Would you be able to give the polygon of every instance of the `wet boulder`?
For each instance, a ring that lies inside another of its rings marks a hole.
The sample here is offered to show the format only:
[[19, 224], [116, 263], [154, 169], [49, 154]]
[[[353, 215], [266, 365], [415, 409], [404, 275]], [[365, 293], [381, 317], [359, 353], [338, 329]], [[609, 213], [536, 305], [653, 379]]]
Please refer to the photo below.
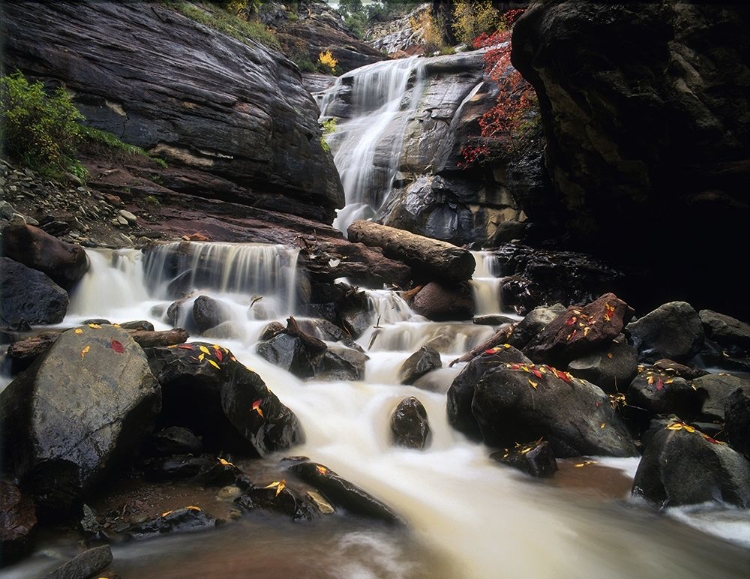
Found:
[[717, 502], [727, 503], [744, 508], [750, 507], [750, 461], [725, 444], [716, 441], [692, 427], [680, 422], [673, 422], [659, 430], [650, 437], [633, 482], [632, 493], [662, 507]]
[[487, 371], [476, 385], [471, 408], [485, 444], [507, 449], [518, 443], [542, 438], [549, 441], [557, 459], [586, 455], [625, 457], [637, 455], [637, 449], [622, 421], [614, 411], [606, 394], [600, 388], [549, 366], [507, 363]]
[[79, 245], [68, 243], [61, 240], [36, 227], [19, 222], [14, 222], [5, 227], [2, 232], [2, 249], [3, 255], [47, 275], [57, 284], [67, 290], [71, 289], [83, 276], [89, 268], [89, 261], [84, 249]]
[[675, 376], [683, 378], [687, 380], [692, 380], [708, 374], [707, 371], [692, 365], [680, 364], [672, 360], [666, 359], [660, 359], [653, 363], [654, 368], [664, 372], [671, 376]]
[[0, 294], [2, 298], [0, 306], [0, 322], [6, 325], [14, 326], [25, 323], [30, 325], [45, 324], [55, 324], [61, 322], [65, 316], [69, 303], [68, 293], [45, 274], [6, 257], [0, 257]]
[[167, 534], [205, 531], [213, 529], [218, 525], [217, 520], [195, 505], [179, 509], [168, 511], [157, 517], [131, 526], [125, 530], [123, 534], [126, 539], [133, 540], [139, 540], [148, 539]]
[[33, 546], [33, 539], [37, 525], [37, 520], [34, 503], [30, 496], [26, 495], [14, 484], [5, 480], [0, 480], [0, 559], [3, 565], [16, 561], [29, 553]]
[[150, 369], [144, 352], [126, 332], [112, 326], [78, 328], [64, 332], [48, 352], [17, 378], [0, 395], [0, 416], [4, 440], [13, 440], [15, 444], [4, 447], [5, 468], [21, 481], [21, 487], [32, 494], [41, 513], [64, 514], [100, 481], [102, 477], [131, 456], [152, 430], [155, 418], [161, 407], [161, 390]]
[[390, 524], [400, 525], [404, 524], [401, 518], [386, 505], [365, 491], [341, 477], [335, 472], [320, 464], [308, 461], [292, 464], [288, 469], [303, 481], [311, 485], [321, 492], [328, 501], [335, 506], [354, 514], [383, 521]]
[[515, 325], [512, 333], [508, 341], [513, 346], [520, 349], [525, 346], [550, 323], [562, 314], [566, 313], [566, 307], [558, 303], [551, 306], [538, 306], [524, 316], [524, 318]]
[[311, 378], [314, 374], [313, 363], [308, 352], [300, 338], [284, 333], [280, 333], [269, 340], [259, 343], [256, 348], [257, 354], [269, 362], [285, 370], [302, 379]]
[[415, 383], [419, 378], [432, 371], [442, 367], [442, 361], [439, 352], [433, 348], [428, 346], [424, 346], [407, 358], [401, 366], [399, 372], [399, 376], [401, 384], [410, 385]]
[[544, 363], [559, 367], [564, 367], [575, 358], [581, 357], [598, 350], [603, 344], [608, 344], [619, 335], [634, 313], [631, 307], [612, 293], [607, 293], [583, 307], [572, 306], [544, 327], [522, 350], [526, 356], [536, 363]]
[[536, 478], [551, 478], [558, 469], [557, 463], [549, 441], [542, 440], [527, 444], [520, 444], [511, 449], [493, 453], [490, 457], [500, 463], [509, 466]]
[[391, 430], [393, 434], [393, 441], [396, 446], [421, 450], [426, 447], [430, 434], [430, 429], [427, 414], [425, 409], [421, 402], [415, 397], [411, 396], [401, 401], [394, 411], [391, 417]]
[[737, 390], [750, 387], [750, 379], [723, 373], [711, 373], [696, 379], [692, 381], [692, 385], [702, 402], [700, 410], [700, 419], [710, 421], [724, 421], [725, 406], [730, 395]]
[[701, 320], [697, 312], [686, 302], [677, 301], [664, 304], [640, 318], [628, 324], [627, 329], [635, 346], [639, 353], [639, 361], [652, 362], [662, 358], [667, 358], [680, 363], [686, 363], [701, 351], [704, 339], [704, 332]]
[[276, 397], [257, 374], [239, 362], [228, 349], [202, 342], [194, 342], [171, 347], [146, 349], [148, 361], [154, 375], [161, 385], [163, 394], [163, 407], [158, 426], [181, 426], [189, 429], [202, 439], [206, 449], [216, 454], [221, 450], [259, 457], [271, 451], [287, 448], [303, 440], [302, 432], [297, 416]]
[[726, 437], [730, 445], [736, 450], [750, 459], [750, 387], [744, 386], [735, 390], [727, 397], [725, 408], [725, 427]]
[[627, 343], [624, 335], [620, 335], [608, 345], [604, 345], [597, 351], [573, 360], [568, 365], [568, 371], [576, 377], [590, 382], [600, 387], [608, 394], [615, 394], [624, 392], [638, 373], [638, 362], [636, 349]]
[[459, 431], [476, 440], [482, 440], [481, 432], [472, 411], [472, 403], [476, 385], [484, 374], [490, 369], [510, 363], [523, 364], [531, 364], [531, 361], [527, 358], [517, 349], [508, 344], [494, 351], [486, 352], [476, 357], [467, 364], [453, 381], [447, 392], [447, 413], [450, 424]]
[[201, 334], [210, 329], [215, 327], [229, 319], [229, 313], [224, 305], [219, 301], [208, 296], [202, 295], [197, 297], [193, 303], [192, 312], [193, 320], [198, 331]]
[[711, 340], [718, 344], [719, 346], [732, 351], [737, 350], [744, 352], [750, 351], [750, 324], [742, 322], [733, 317], [710, 310], [705, 309], [698, 312], [699, 317], [703, 326], [706, 339]]
[[102, 545], [85, 550], [47, 575], [44, 579], [82, 579], [95, 576], [95, 574], [104, 569], [113, 562], [113, 556], [109, 545]]
[[698, 414], [701, 404], [701, 398], [689, 382], [682, 378], [669, 375], [665, 372], [654, 368], [643, 370], [630, 384], [626, 393], [626, 401], [629, 406], [644, 410], [650, 418], [655, 415], [676, 415], [683, 420], [692, 421]]
[[246, 511], [260, 510], [274, 512], [288, 516], [294, 521], [313, 520], [319, 517], [321, 513], [315, 502], [299, 491], [288, 486], [286, 480], [278, 480], [265, 485], [251, 485], [234, 501]]
[[356, 381], [363, 380], [365, 377], [366, 362], [369, 358], [366, 354], [356, 349], [344, 347], [330, 347], [326, 350], [312, 359], [314, 376], [318, 380], [333, 380]]
[[474, 310], [474, 303], [471, 288], [467, 282], [456, 283], [449, 285], [436, 282], [429, 282], [414, 296], [411, 306], [416, 313], [434, 321], [470, 320], [473, 316]]

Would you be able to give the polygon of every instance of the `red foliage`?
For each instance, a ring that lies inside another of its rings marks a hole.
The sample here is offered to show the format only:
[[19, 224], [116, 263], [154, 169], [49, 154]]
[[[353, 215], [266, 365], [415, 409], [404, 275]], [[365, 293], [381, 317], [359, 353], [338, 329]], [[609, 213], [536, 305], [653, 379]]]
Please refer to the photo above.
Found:
[[491, 154], [493, 145], [503, 145], [507, 148], [512, 148], [512, 141], [536, 101], [535, 89], [512, 67], [510, 60], [511, 50], [510, 35], [510, 27], [523, 12], [520, 8], [505, 12], [502, 18], [503, 28], [489, 35], [484, 33], [476, 38], [472, 44], [475, 49], [487, 49], [484, 55], [484, 68], [488, 80], [495, 83], [499, 89], [496, 104], [483, 115], [479, 121], [480, 129], [480, 137], [470, 144], [464, 147], [461, 152], [465, 162], [458, 164], [464, 168], [487, 159]]

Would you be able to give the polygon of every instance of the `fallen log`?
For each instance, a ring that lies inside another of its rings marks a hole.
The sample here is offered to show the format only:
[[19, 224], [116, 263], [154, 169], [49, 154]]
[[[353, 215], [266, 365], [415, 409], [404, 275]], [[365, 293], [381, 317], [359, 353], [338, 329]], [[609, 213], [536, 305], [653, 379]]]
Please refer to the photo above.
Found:
[[[24, 361], [30, 361], [47, 352], [57, 340], [64, 330], [50, 330], [23, 339], [15, 342], [8, 347], [7, 356], [13, 360]], [[181, 328], [174, 328], [169, 330], [159, 331], [151, 331], [140, 329], [134, 329], [126, 330], [129, 335], [143, 348], [149, 347], [168, 346], [186, 342], [189, 337], [188, 331]]]
[[309, 355], [313, 356], [321, 353], [327, 351], [327, 346], [324, 341], [321, 340], [302, 331], [294, 317], [290, 316], [287, 320], [287, 324], [286, 333], [291, 336], [299, 338]]
[[467, 353], [456, 359], [450, 362], [449, 367], [451, 367], [458, 363], [464, 362], [468, 362], [485, 351], [507, 342], [513, 332], [514, 325], [510, 325], [500, 329], [491, 337], [483, 343], [477, 346]]
[[360, 242], [367, 246], [381, 247], [386, 257], [398, 260], [437, 279], [448, 281], [463, 281], [471, 279], [475, 269], [476, 263], [470, 251], [445, 242], [414, 234], [410, 232], [368, 221], [359, 220], [352, 223], [346, 232], [350, 242]]

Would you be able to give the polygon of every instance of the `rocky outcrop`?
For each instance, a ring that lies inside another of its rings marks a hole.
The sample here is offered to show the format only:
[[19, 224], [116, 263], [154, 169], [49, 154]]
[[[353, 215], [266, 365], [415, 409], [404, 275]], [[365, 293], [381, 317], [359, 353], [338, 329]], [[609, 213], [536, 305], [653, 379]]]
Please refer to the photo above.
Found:
[[[642, 265], [637, 282], [656, 292], [683, 296], [697, 307], [720, 307], [745, 320], [750, 308], [734, 281], [732, 249], [745, 243], [744, 228], [750, 214], [745, 185], [750, 175], [750, 101], [748, 68], [750, 11], [746, 5], [725, 5], [719, 10], [714, 5], [667, 0], [651, 3], [609, 5], [605, 3], [557, 2], [542, 0], [533, 3], [512, 29], [512, 64], [536, 87], [547, 141], [546, 161], [562, 211], [534, 211], [533, 206], [523, 207], [531, 220], [561, 225], [579, 244], [625, 263]], [[693, 272], [696, 263], [711, 263], [712, 275], [702, 279]], [[710, 301], [716, 287], [723, 287], [723, 302]], [[634, 228], [649, 234], [630, 236], [625, 244], [622, 237]]]
[[66, 314], [69, 303], [69, 298], [67, 292], [51, 280], [48, 276], [41, 272], [30, 268], [7, 257], [0, 257], [0, 295], [2, 295], [2, 304], [0, 308], [0, 322], [7, 325], [15, 326], [21, 324], [52, 324], [61, 322]]
[[[321, 147], [317, 105], [302, 85], [298, 68], [284, 57], [255, 43], [247, 45], [199, 24], [159, 3], [58, 2], [51, 4], [12, 3], [3, 10], [4, 65], [9, 69], [18, 68], [29, 76], [65, 86], [92, 126], [103, 129], [168, 160], [173, 169], [165, 180], [173, 190], [270, 209], [329, 222], [344, 199], [332, 158]], [[180, 169], [199, 169], [200, 181]]]

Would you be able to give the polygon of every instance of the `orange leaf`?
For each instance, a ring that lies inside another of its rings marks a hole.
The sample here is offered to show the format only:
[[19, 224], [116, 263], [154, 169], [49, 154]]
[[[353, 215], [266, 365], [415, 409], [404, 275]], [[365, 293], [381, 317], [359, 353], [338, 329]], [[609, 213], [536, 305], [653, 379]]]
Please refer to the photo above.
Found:
[[90, 345], [86, 345], [81, 351], [81, 359], [84, 359], [85, 355], [90, 351], [91, 347]]
[[542, 373], [537, 369], [533, 369], [532, 372], [537, 378], [542, 378]]
[[182, 349], [193, 350], [193, 348], [191, 345], [185, 344], [181, 344], [176, 346], [176, 347]]
[[317, 465], [316, 468], [317, 471], [322, 475], [323, 475], [327, 474], [328, 470], [326, 467], [321, 465]]

